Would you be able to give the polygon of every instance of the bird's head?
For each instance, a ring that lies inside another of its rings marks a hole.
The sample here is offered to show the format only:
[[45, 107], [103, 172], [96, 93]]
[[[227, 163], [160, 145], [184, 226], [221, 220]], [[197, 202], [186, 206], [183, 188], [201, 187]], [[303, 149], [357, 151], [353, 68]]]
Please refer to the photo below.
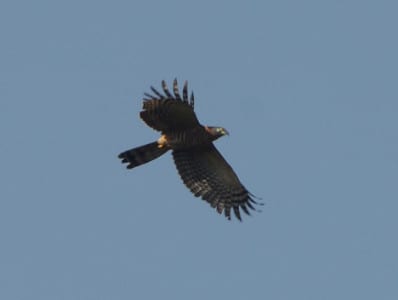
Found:
[[225, 128], [216, 126], [206, 126], [205, 128], [206, 130], [213, 138], [215, 140], [225, 135], [229, 135], [228, 131]]

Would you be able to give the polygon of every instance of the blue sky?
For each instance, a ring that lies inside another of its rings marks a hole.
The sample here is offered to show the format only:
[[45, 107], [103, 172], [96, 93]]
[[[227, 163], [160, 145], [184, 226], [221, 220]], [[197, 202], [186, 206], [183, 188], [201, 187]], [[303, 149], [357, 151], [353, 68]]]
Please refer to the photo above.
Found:
[[[3, 1], [0, 5], [0, 153], [0, 239], [0, 299], [349, 299], [398, 299], [398, 217], [398, 114], [397, 3], [390, 1], [171, 1]], [[187, 79], [196, 97], [195, 109], [202, 124], [225, 126], [231, 134], [215, 143], [251, 192], [263, 199], [262, 212], [245, 218], [243, 222], [227, 221], [198, 198], [194, 198], [181, 182], [169, 154], [147, 165], [129, 171], [116, 159], [119, 152], [154, 140], [159, 136], [138, 118], [142, 97], [152, 84], [158, 88], [163, 78], [170, 83], [176, 77], [181, 81]]]

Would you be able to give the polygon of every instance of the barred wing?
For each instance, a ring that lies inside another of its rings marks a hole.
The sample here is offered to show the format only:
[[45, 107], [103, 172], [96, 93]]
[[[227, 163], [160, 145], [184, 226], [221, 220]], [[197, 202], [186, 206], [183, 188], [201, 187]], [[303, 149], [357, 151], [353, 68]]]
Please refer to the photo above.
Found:
[[186, 81], [184, 85], [182, 98], [180, 95], [176, 78], [173, 83], [173, 94], [169, 91], [165, 81], [162, 81], [163, 94], [158, 91], [153, 87], [151, 87], [153, 94], [145, 93], [146, 98], [144, 98], [143, 109], [140, 114], [141, 117], [147, 125], [156, 130], [166, 133], [170, 133], [181, 130], [184, 130], [196, 127], [200, 125], [195, 113], [194, 112], [194, 97], [192, 92], [190, 99], [188, 99], [188, 86]]
[[237, 219], [241, 220], [240, 209], [242, 209], [246, 214], [250, 214], [249, 209], [256, 210], [252, 205], [257, 203], [249, 192], [240, 182], [234, 171], [213, 144], [207, 144], [206, 146], [181, 150], [173, 150], [173, 157], [178, 171], [184, 183], [196, 197], [200, 197], [205, 200], [221, 214], [222, 212], [229, 220], [231, 217], [231, 210], [232, 208]]

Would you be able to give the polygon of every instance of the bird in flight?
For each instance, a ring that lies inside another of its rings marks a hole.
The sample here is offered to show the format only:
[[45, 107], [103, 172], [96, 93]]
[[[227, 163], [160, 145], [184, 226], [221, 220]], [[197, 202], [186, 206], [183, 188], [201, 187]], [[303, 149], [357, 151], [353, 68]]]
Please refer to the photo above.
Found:
[[212, 142], [229, 133], [222, 127], [204, 126], [200, 124], [194, 111], [194, 98], [193, 91], [188, 98], [188, 83], [185, 81], [181, 97], [176, 78], [173, 83], [173, 95], [169, 90], [165, 81], [162, 81], [163, 94], [151, 86], [152, 93], [144, 93], [143, 109], [140, 113], [141, 119], [150, 127], [162, 133], [157, 141], [119, 153], [122, 163], [127, 163], [127, 168], [131, 169], [151, 161], [171, 150], [176, 167], [183, 182], [194, 195], [206, 201], [219, 213], [224, 214], [227, 219], [231, 220], [231, 208], [237, 219], [241, 220], [241, 210], [250, 216], [250, 209], [256, 211], [255, 204], [262, 204], [255, 201], [253, 196], [242, 184], [232, 168], [216, 148]]

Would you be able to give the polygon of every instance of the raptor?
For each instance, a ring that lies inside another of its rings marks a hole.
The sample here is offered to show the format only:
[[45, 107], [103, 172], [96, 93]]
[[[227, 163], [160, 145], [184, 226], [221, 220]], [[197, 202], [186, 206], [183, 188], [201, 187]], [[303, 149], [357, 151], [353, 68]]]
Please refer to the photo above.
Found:
[[196, 197], [200, 197], [211, 205], [219, 213], [231, 220], [231, 209], [237, 219], [241, 220], [241, 210], [250, 216], [250, 210], [258, 210], [253, 206], [260, 203], [254, 200], [254, 196], [245, 188], [232, 168], [212, 143], [217, 139], [228, 134], [226, 128], [214, 126], [204, 126], [200, 124], [194, 111], [194, 98], [193, 91], [188, 98], [188, 84], [185, 80], [181, 96], [178, 87], [176, 78], [173, 83], [173, 94], [169, 90], [165, 81], [162, 81], [163, 94], [151, 86], [152, 93], [144, 93], [143, 109], [140, 113], [141, 119], [150, 127], [162, 133], [157, 141], [119, 153], [119, 158], [131, 169], [156, 159], [170, 150], [172, 154], [176, 167], [183, 182]]

